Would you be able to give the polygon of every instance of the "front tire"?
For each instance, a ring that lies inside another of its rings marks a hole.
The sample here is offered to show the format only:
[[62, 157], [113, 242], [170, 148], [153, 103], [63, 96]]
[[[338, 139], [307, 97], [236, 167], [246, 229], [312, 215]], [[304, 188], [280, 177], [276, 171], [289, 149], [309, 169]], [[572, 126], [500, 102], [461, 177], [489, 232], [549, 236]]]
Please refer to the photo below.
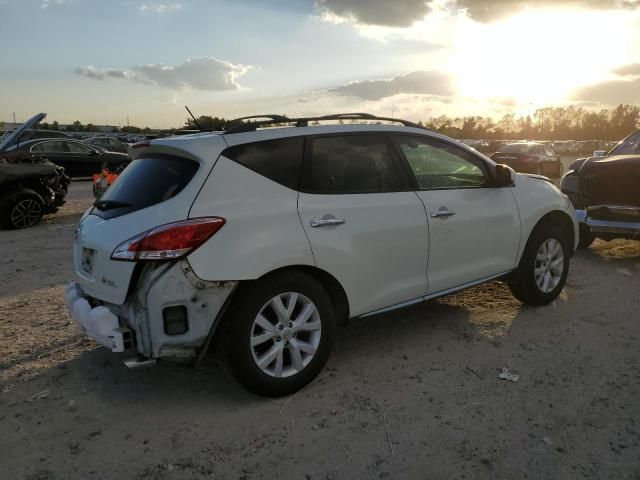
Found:
[[270, 276], [249, 285], [239, 292], [230, 308], [225, 322], [224, 343], [229, 364], [240, 381], [248, 388], [257, 394], [276, 397], [294, 393], [313, 380], [326, 364], [334, 343], [335, 333], [335, 314], [330, 297], [321, 284], [305, 273], [291, 271]]
[[23, 189], [9, 195], [3, 203], [2, 209], [4, 212], [2, 222], [5, 227], [11, 229], [19, 229], [28, 228], [33, 226], [40, 222], [44, 213], [45, 206], [42, 197], [32, 190], [27, 189]]
[[570, 243], [560, 228], [552, 226], [543, 226], [536, 229], [528, 242], [514, 278], [509, 284], [510, 289], [515, 298], [525, 303], [536, 305], [545, 305], [555, 300], [564, 287], [568, 273], [569, 263]]

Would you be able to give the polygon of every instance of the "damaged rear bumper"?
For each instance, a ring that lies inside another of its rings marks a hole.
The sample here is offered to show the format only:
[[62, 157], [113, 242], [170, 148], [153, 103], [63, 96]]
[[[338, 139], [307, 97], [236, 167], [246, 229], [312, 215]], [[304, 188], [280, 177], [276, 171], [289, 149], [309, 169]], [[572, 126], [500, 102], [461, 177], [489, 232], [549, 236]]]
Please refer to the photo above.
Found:
[[[83, 289], [81, 283], [72, 282], [67, 288], [66, 300], [71, 316], [80, 329], [100, 344], [115, 352], [133, 351], [146, 358], [167, 358], [184, 360], [196, 358], [217, 326], [223, 313], [223, 307], [239, 282], [211, 282], [198, 278], [186, 260], [172, 264], [149, 264], [143, 267], [132, 292], [122, 305], [106, 302], [95, 296], [88, 295]], [[168, 327], [168, 312], [177, 307], [184, 313], [186, 328], [175, 331]]]
[[80, 329], [97, 342], [115, 352], [123, 352], [133, 347], [132, 340], [132, 333], [130, 329], [126, 327], [121, 327], [118, 316], [113, 313], [104, 306], [98, 306], [93, 308], [76, 282], [72, 282], [67, 286], [66, 293], [66, 302], [73, 320]]

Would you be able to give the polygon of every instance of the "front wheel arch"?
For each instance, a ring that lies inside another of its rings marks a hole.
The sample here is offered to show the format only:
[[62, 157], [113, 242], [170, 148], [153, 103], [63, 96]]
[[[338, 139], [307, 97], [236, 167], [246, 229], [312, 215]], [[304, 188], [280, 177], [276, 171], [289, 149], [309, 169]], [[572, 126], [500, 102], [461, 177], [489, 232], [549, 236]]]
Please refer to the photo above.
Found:
[[575, 243], [575, 234], [573, 221], [567, 213], [559, 210], [555, 210], [546, 214], [539, 220], [531, 231], [529, 235], [521, 256], [524, 252], [529, 244], [534, 234], [541, 229], [549, 226], [553, 226], [559, 228], [565, 236], [567, 242], [570, 247], [568, 255], [573, 256]]

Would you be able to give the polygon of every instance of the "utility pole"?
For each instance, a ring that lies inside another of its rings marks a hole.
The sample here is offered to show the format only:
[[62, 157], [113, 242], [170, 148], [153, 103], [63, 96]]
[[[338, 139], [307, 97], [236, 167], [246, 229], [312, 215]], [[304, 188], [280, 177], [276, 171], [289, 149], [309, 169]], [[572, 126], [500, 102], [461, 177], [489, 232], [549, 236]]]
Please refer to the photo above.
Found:
[[15, 112], [13, 112], [13, 122], [15, 125], [16, 121]]

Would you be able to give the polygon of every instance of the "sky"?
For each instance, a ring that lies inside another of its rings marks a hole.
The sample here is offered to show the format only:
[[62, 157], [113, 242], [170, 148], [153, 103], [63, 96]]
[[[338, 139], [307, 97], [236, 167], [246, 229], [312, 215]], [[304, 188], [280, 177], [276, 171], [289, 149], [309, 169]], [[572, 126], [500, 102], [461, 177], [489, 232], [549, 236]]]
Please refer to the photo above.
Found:
[[0, 121], [24, 120], [39, 112], [48, 112], [48, 121], [147, 126], [154, 128], [180, 127], [185, 121], [185, 104], [197, 115], [231, 117], [269, 113], [297, 116], [360, 111], [418, 121], [438, 116], [484, 115], [498, 118], [507, 113], [525, 115], [543, 106], [579, 105], [591, 109], [607, 108], [620, 103], [640, 103], [640, 0], [176, 0], [0, 0]]

